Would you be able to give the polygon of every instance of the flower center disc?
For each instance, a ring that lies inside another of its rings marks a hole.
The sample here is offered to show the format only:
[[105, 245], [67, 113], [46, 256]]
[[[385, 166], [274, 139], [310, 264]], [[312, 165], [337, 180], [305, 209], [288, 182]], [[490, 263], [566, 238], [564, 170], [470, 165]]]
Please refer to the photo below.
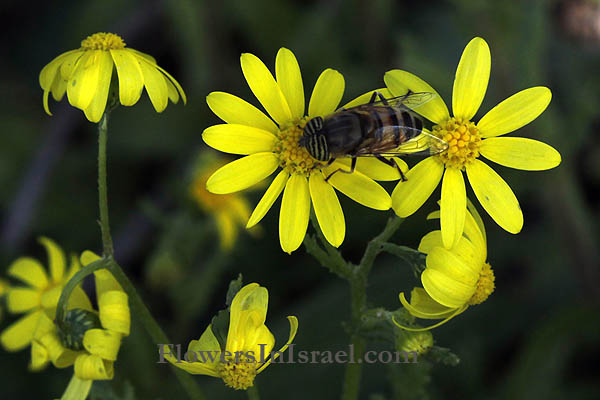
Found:
[[81, 48], [85, 50], [102, 50], [121, 49], [125, 48], [126, 44], [121, 37], [115, 34], [111, 33], [106, 33], [102, 32], [100, 33], [96, 33], [88, 37], [81, 42]]
[[481, 303], [485, 301], [493, 292], [495, 288], [495, 283], [494, 285], [495, 277], [493, 271], [490, 264], [485, 263], [480, 273], [480, 277], [477, 283], [477, 286], [475, 292], [467, 304], [472, 305], [476, 305]]
[[471, 162], [479, 156], [479, 149], [481, 142], [481, 136], [477, 128], [473, 122], [456, 117], [452, 117], [444, 123], [437, 125], [433, 127], [433, 134], [449, 143], [449, 148], [438, 156], [441, 161], [448, 167], [453, 167], [463, 169], [465, 165]]
[[234, 360], [238, 362], [231, 361], [219, 364], [219, 372], [222, 379], [225, 384], [230, 387], [237, 390], [241, 389], [244, 390], [252, 386], [256, 375], [257, 375], [257, 363], [242, 356], [239, 360]]
[[298, 143], [300, 138], [303, 134], [303, 127], [306, 123], [306, 119], [302, 119], [298, 124], [294, 124], [279, 131], [279, 136], [280, 140], [274, 150], [279, 156], [280, 164], [281, 168], [286, 170], [289, 174], [296, 173], [300, 173], [308, 176], [312, 170], [321, 164], [312, 157], [308, 151]]

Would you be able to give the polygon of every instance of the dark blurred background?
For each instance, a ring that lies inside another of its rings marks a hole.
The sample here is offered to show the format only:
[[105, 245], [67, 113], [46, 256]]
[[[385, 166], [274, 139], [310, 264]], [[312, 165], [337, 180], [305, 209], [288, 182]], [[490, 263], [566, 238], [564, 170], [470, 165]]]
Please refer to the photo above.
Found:
[[[454, 73], [462, 50], [473, 36], [482, 36], [492, 51], [492, 73], [487, 94], [476, 119], [503, 99], [529, 86], [546, 85], [552, 89], [554, 99], [542, 116], [515, 134], [545, 141], [559, 150], [564, 160], [558, 169], [541, 172], [522, 172], [491, 164], [514, 189], [526, 217], [523, 232], [514, 236], [500, 229], [487, 215], [482, 215], [488, 231], [489, 259], [495, 271], [497, 290], [488, 300], [433, 332], [437, 344], [451, 349], [462, 360], [458, 366], [432, 365], [432, 379], [422, 392], [411, 389], [412, 365], [364, 367], [361, 399], [459, 398], [464, 399], [600, 399], [599, 239], [600, 139], [600, 1], [586, 0], [488, 2], [477, 0], [411, 2], [386, 0], [358, 1], [136, 1], [128, 0], [28, 2], [8, 0], [0, 5], [1, 32], [0, 95], [0, 272], [3, 277], [13, 259], [26, 254], [46, 260], [36, 237], [48, 235], [69, 252], [100, 249], [96, 191], [96, 129], [78, 109], [50, 100], [53, 118], [44, 114], [38, 75], [43, 66], [61, 53], [78, 47], [82, 38], [103, 30], [122, 35], [128, 46], [150, 54], [182, 84], [188, 96], [187, 106], [170, 104], [161, 115], [155, 113], [145, 93], [136, 107], [116, 109], [109, 124], [109, 201], [117, 255], [174, 344], [198, 338], [212, 317], [223, 306], [228, 282], [241, 272], [246, 282], [258, 281], [270, 291], [268, 324], [280, 342], [287, 336], [286, 314], [300, 317], [297, 350], [338, 350], [349, 342], [341, 323], [349, 315], [349, 295], [346, 285], [323, 268], [301, 248], [290, 256], [280, 250], [277, 231], [279, 200], [261, 224], [259, 236], [242, 233], [231, 252], [219, 253], [213, 219], [199, 211], [188, 195], [189, 174], [200, 153], [211, 151], [201, 140], [202, 129], [219, 122], [205, 104], [205, 96], [212, 90], [228, 91], [257, 104], [243, 78], [239, 64], [240, 52], [250, 52], [260, 57], [273, 71], [276, 52], [282, 45], [294, 51], [302, 69], [307, 99], [321, 70], [332, 66], [346, 77], [345, 101], [383, 84], [383, 74], [394, 67], [409, 70], [429, 82], [450, 103]], [[97, 396], [133, 392], [138, 399], [181, 398], [185, 395], [167, 366], [156, 364], [156, 349], [138, 323], [133, 325], [133, 334], [123, 342], [113, 383], [95, 385]], [[344, 365], [272, 365], [257, 377], [263, 399], [327, 399], [339, 397]], [[0, 355], [0, 398], [33, 399], [58, 398], [69, 381], [73, 369], [27, 372], [29, 351]], [[398, 293], [418, 285], [406, 264], [382, 255], [374, 268], [369, 294], [372, 305], [398, 309]], [[347, 221], [347, 237], [340, 249], [347, 259], [358, 261], [368, 240], [379, 232], [392, 212], [375, 212], [341, 197]], [[416, 247], [422, 235], [438, 227], [424, 217], [437, 207], [432, 199], [400, 228], [393, 241]], [[245, 394], [227, 389], [219, 379], [197, 377], [209, 399], [244, 399]], [[259, 200], [262, 190], [247, 193], [252, 207]], [[4, 311], [1, 329], [15, 318]]]

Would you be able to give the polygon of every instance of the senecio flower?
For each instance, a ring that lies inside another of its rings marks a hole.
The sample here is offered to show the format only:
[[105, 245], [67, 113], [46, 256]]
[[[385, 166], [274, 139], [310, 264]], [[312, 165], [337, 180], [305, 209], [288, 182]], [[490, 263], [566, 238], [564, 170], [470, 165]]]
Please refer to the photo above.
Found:
[[[523, 216], [518, 201], [508, 184], [490, 167], [481, 160], [480, 156], [504, 166], [525, 170], [544, 170], [556, 167], [561, 161], [561, 155], [549, 145], [532, 139], [501, 136], [520, 128], [537, 118], [547, 107], [551, 99], [551, 91], [545, 87], [533, 87], [519, 92], [500, 103], [486, 114], [476, 123], [472, 121], [482, 102], [486, 91], [490, 74], [491, 60], [489, 47], [482, 38], [474, 38], [466, 47], [459, 62], [454, 82], [452, 105], [454, 116], [450, 116], [447, 106], [439, 96], [413, 110], [435, 123], [432, 133], [448, 142], [450, 146], [445, 153], [427, 158], [416, 165], [406, 174], [407, 181], [399, 182], [392, 194], [393, 208], [400, 217], [406, 217], [414, 213], [431, 194], [441, 179], [441, 229], [444, 246], [449, 249], [461, 238], [466, 216], [466, 190], [462, 172], [465, 171], [472, 188], [479, 202], [496, 223], [509, 232], [515, 234], [522, 230]], [[393, 70], [385, 73], [385, 82], [391, 93], [397, 96], [404, 94], [408, 91], [437, 93], [430, 85], [411, 73], [400, 70]]]
[[[422, 238], [418, 250], [427, 254], [426, 267], [421, 276], [422, 288], [417, 287], [412, 290], [410, 304], [403, 293], [399, 293], [400, 301], [409, 313], [417, 318], [428, 319], [443, 319], [438, 323], [425, 329], [431, 329], [441, 325], [457, 315], [463, 312], [471, 305], [476, 305], [485, 301], [494, 289], [494, 275], [490, 265], [486, 262], [487, 256], [486, 236], [483, 224], [479, 216], [473, 207], [469, 206], [470, 208], [466, 213], [464, 232], [454, 246], [450, 250], [444, 247], [441, 231], [437, 230], [429, 233]], [[440, 212], [434, 212], [430, 217], [439, 218]], [[409, 328], [397, 325], [405, 330], [423, 330]]]
[[[122, 338], [130, 334], [130, 313], [127, 295], [109, 271], [101, 269], [94, 272], [98, 311], [94, 310], [89, 300], [85, 294], [82, 302], [76, 306], [69, 305], [64, 321], [54, 321], [45, 314], [41, 316], [32, 344], [31, 353], [31, 370], [39, 370], [51, 363], [59, 369], [74, 365], [74, 376], [65, 393], [69, 393], [72, 398], [85, 399], [94, 380], [111, 380], [114, 375], [114, 361], [116, 361]], [[81, 256], [81, 264], [87, 265], [99, 259], [98, 255], [86, 250]]]
[[[25, 313], [25, 315], [4, 330], [0, 335], [0, 342], [6, 351], [17, 351], [23, 349], [31, 344], [35, 332], [42, 317], [54, 320], [56, 308], [60, 294], [65, 284], [80, 268], [79, 263], [76, 258], [72, 258], [69, 269], [67, 271], [67, 261], [63, 252], [53, 240], [43, 237], [38, 240], [45, 247], [48, 257], [50, 274], [47, 274], [44, 268], [39, 261], [28, 257], [22, 257], [13, 262], [8, 269], [8, 275], [23, 282], [26, 286], [13, 285], [8, 288], [6, 296], [7, 302], [7, 310], [11, 313]], [[86, 304], [87, 297], [81, 288], [76, 287], [69, 300], [69, 307], [79, 307]]]
[[92, 122], [98, 122], [104, 113], [107, 103], [114, 67], [118, 76], [119, 102], [125, 106], [135, 105], [140, 97], [144, 86], [156, 111], [160, 113], [166, 108], [169, 99], [174, 103], [178, 103], [180, 95], [186, 103], [186, 97], [182, 88], [174, 78], [156, 63], [154, 57], [127, 47], [122, 38], [112, 33], [96, 33], [83, 40], [79, 49], [66, 52], [58, 56], [42, 69], [39, 78], [40, 85], [44, 91], [43, 102], [45, 111], [52, 116], [48, 106], [49, 92], [56, 101], [60, 101], [66, 92], [70, 105], [83, 110], [88, 120]]
[[240, 194], [236, 193], [223, 195], [217, 195], [206, 190], [206, 183], [209, 178], [216, 170], [224, 165], [225, 161], [214, 157], [203, 155], [194, 174], [189, 190], [191, 197], [201, 210], [214, 217], [222, 249], [225, 250], [230, 250], [233, 246], [238, 235], [239, 229], [245, 225], [251, 214], [250, 206], [246, 198]]
[[167, 359], [172, 364], [190, 373], [220, 377], [226, 385], [235, 389], [246, 389], [252, 386], [256, 375], [261, 372], [275, 359], [285, 351], [296, 335], [298, 324], [297, 318], [289, 315], [290, 331], [288, 342], [277, 352], [271, 354], [275, 341], [274, 336], [265, 324], [268, 302], [268, 290], [255, 283], [251, 283], [241, 288], [231, 302], [228, 332], [224, 349], [215, 335], [210, 324], [199, 339], [190, 342], [183, 361], [180, 352], [175, 354], [173, 349], [164, 344], [160, 351], [161, 360]]
[[398, 170], [374, 159], [364, 158], [359, 159], [354, 173], [336, 173], [326, 182], [325, 177], [339, 168], [349, 170], [349, 160], [338, 160], [328, 167], [312, 157], [298, 142], [303, 133], [303, 128], [309, 119], [330, 114], [336, 110], [344, 91], [344, 77], [334, 69], [327, 69], [319, 76], [311, 96], [306, 117], [304, 90], [300, 69], [294, 54], [289, 49], [281, 48], [276, 57], [275, 78], [260, 59], [251, 54], [241, 54], [242, 71], [253, 93], [273, 119], [239, 97], [223, 92], [211, 92], [207, 98], [207, 102], [212, 111], [226, 123], [209, 127], [203, 133], [203, 139], [210, 146], [223, 152], [245, 156], [228, 164], [216, 171], [207, 181], [207, 190], [217, 194], [227, 194], [245, 189], [265, 179], [279, 168], [281, 169], [250, 216], [247, 227], [252, 227], [260, 221], [283, 191], [279, 223], [280, 247], [289, 254], [298, 248], [305, 237], [312, 203], [320, 227], [325, 237], [336, 248], [343, 242], [345, 235], [345, 224], [344, 215], [334, 188], [362, 205], [380, 210], [388, 210], [391, 206], [391, 199], [385, 190], [373, 180], [399, 180]]

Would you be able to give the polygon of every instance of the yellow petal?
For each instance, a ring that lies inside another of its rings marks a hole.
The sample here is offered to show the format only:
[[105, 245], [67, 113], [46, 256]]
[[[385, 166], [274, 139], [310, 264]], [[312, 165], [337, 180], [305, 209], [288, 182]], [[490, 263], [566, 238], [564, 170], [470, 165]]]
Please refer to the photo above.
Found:
[[258, 369], [258, 373], [262, 372], [271, 362], [279, 357], [279, 354], [282, 354], [289, 346], [294, 339], [298, 329], [298, 319], [294, 316], [287, 316], [288, 320], [290, 324], [290, 331], [288, 340], [284, 346], [276, 353], [274, 358], [270, 358]]
[[441, 214], [440, 223], [444, 248], [451, 249], [462, 235], [464, 227], [466, 210], [466, 192], [464, 180], [461, 171], [456, 168], [446, 168], [442, 182], [440, 210]]
[[29, 367], [31, 371], [38, 371], [46, 367], [50, 361], [48, 352], [44, 346], [40, 344], [37, 340], [33, 340], [31, 344], [31, 359]]
[[435, 270], [426, 270], [423, 273], [421, 278], [424, 288], [435, 301], [447, 307], [454, 308], [459, 308], [465, 305], [472, 296], [475, 290], [474, 286], [468, 285], [454, 280], [446, 275]]
[[[68, 301], [68, 309], [78, 308], [83, 309], [90, 311], [92, 310], [92, 306], [90, 301], [85, 292], [80, 286], [76, 286], [72, 291]], [[55, 308], [58, 302], [58, 298], [55, 304], [54, 302], [54, 306]]]
[[324, 116], [333, 113], [339, 104], [343, 95], [345, 84], [343, 76], [338, 71], [331, 69], [326, 69], [320, 75], [315, 85], [310, 99], [308, 113], [310, 118], [318, 116]]
[[475, 247], [480, 255], [482, 263], [485, 262], [487, 255], [487, 251], [486, 240], [481, 231], [476, 221], [470, 212], [467, 212], [465, 220], [464, 235]]
[[44, 312], [40, 310], [28, 314], [22, 317], [2, 331], [0, 335], [0, 342], [6, 351], [11, 351], [11, 352], [20, 350], [26, 347], [30, 344], [37, 326], [40, 316]]
[[436, 247], [427, 255], [426, 264], [428, 270], [437, 271], [452, 280], [467, 285], [475, 287], [479, 278], [479, 276], [481, 265], [473, 265], [458, 255], [454, 250], [448, 250], [442, 247]]
[[144, 85], [155, 110], [160, 113], [166, 108], [168, 101], [168, 89], [166, 81], [167, 78], [158, 70], [156, 65], [153, 65], [143, 58], [138, 58], [140, 69], [141, 69], [144, 81]]
[[436, 231], [432, 231], [425, 235], [421, 240], [419, 244], [418, 251], [427, 254], [431, 252], [435, 247], [443, 247], [441, 231], [437, 230]]
[[479, 160], [475, 160], [466, 166], [466, 170], [469, 181], [474, 192], [480, 203], [497, 224], [507, 231], [514, 234], [518, 233], [522, 229], [523, 223], [523, 215], [518, 202], [513, 192], [507, 183], [491, 168]]
[[454, 312], [456, 309], [444, 306], [432, 299], [423, 288], [414, 287], [411, 293], [411, 299], [410, 304], [406, 299], [404, 293], [400, 293], [399, 297], [401, 302], [410, 314], [418, 318], [427, 319], [441, 319], [445, 318]]
[[41, 305], [40, 292], [34, 289], [22, 288], [16, 287], [9, 290], [7, 297], [7, 308], [9, 312], [14, 313], [22, 313], [30, 310]]
[[168, 91], [168, 98], [175, 104], [177, 104], [179, 100], [179, 94], [176, 88], [173, 84], [169, 79], [166, 80]]
[[48, 238], [44, 237], [40, 237], [39, 242], [45, 247], [47, 254], [51, 278], [54, 283], [62, 283], [64, 276], [65, 272], [66, 262], [65, 256], [62, 250], [55, 242]]
[[123, 291], [122, 287], [114, 277], [111, 272], [106, 269], [99, 269], [94, 272], [96, 291], [98, 297], [102, 296], [103, 293], [110, 291]]
[[409, 216], [418, 210], [434, 191], [438, 184], [444, 171], [443, 165], [433, 158], [429, 157], [416, 164], [406, 175], [406, 181], [399, 182], [392, 193], [392, 206], [397, 215], [404, 218]]
[[216, 212], [214, 216], [216, 221], [217, 229], [221, 246], [224, 250], [228, 250], [232, 248], [237, 237], [238, 231], [234, 221], [228, 213], [222, 212]]
[[132, 106], [139, 100], [144, 86], [144, 79], [140, 65], [140, 63], [134, 54], [123, 49], [112, 49], [110, 52], [116, 68], [119, 82], [119, 99], [121, 104], [125, 106]]
[[100, 256], [99, 256], [91, 251], [87, 250], [81, 254], [80, 260], [82, 265], [86, 266], [98, 260], [100, 260]]
[[65, 60], [71, 55], [77, 53], [81, 53], [81, 50], [73, 50], [62, 54], [53, 59], [52, 61], [43, 68], [39, 75], [39, 83], [42, 89], [48, 92], [51, 88], [59, 69]]
[[84, 112], [89, 121], [96, 123], [99, 122], [105, 110], [109, 91], [113, 68], [113, 61], [108, 52], [102, 50], [96, 62], [99, 64], [98, 81], [96, 92], [91, 101], [88, 107], [84, 109]]
[[67, 92], [69, 103], [73, 106], [82, 110], [87, 109], [96, 94], [100, 80], [100, 73], [104, 52], [101, 50], [94, 50], [90, 51], [86, 51], [77, 63], [67, 86]]
[[[176, 351], [173, 347], [169, 348], [165, 345], [163, 349], [164, 358], [176, 367], [186, 371], [191, 374], [198, 375], [206, 375], [216, 377], [221, 377], [215, 363], [210, 363], [208, 354], [204, 353], [206, 358], [206, 362], [200, 362], [200, 355], [196, 354], [198, 357], [198, 362], [188, 362], [184, 360], [184, 354], [181, 354], [181, 361], [180, 363], [172, 353]], [[217, 353], [216, 357], [218, 361], [220, 356]]]
[[542, 142], [531, 139], [516, 137], [495, 137], [483, 140], [480, 149], [480, 153], [490, 160], [504, 166], [524, 170], [535, 171], [551, 169], [557, 166], [561, 163], [561, 156], [559, 152], [552, 147]]
[[526, 125], [535, 119], [546, 109], [550, 102], [552, 95], [550, 89], [543, 87], [533, 87], [521, 91], [513, 95], [500, 103], [483, 116], [476, 126], [484, 138], [499, 136], [516, 130]]
[[128, 303], [128, 297], [126, 293], [122, 291], [115, 290], [102, 293], [99, 296], [98, 302], [99, 310], [99, 318], [103, 328], [120, 333], [126, 336], [130, 334], [130, 311]]
[[250, 354], [254, 356], [256, 359], [258, 361], [266, 359], [273, 348], [275, 343], [275, 339], [273, 335], [269, 329], [266, 325], [260, 325], [254, 332], [251, 336], [246, 339], [245, 346], [246, 352], [251, 352]]
[[80, 353], [67, 348], [63, 346], [57, 334], [56, 329], [55, 329], [36, 339], [46, 350], [50, 359], [55, 367], [60, 368], [65, 368], [73, 364]]
[[163, 73], [166, 78], [167, 86], [170, 83], [174, 85], [181, 96], [182, 99], [185, 105], [187, 102], [187, 98], [185, 93], [183, 89], [176, 79], [172, 76], [165, 70], [161, 67], [155, 63], [154, 63], [156, 68], [162, 73]]
[[467, 208], [469, 212], [472, 216], [481, 235], [485, 244], [486, 241], [486, 232], [484, 224], [482, 219], [479, 213], [474, 205], [468, 197], [467, 199]]
[[193, 340], [189, 342], [188, 349], [190, 351], [201, 351], [220, 352], [221, 350], [219, 342], [215, 336], [212, 330], [211, 325], [209, 325], [198, 340]]
[[113, 378], [114, 374], [113, 362], [104, 360], [98, 355], [86, 354], [80, 354], [75, 361], [74, 370], [75, 374], [79, 379], [98, 380], [109, 380]]
[[279, 165], [279, 160], [275, 154], [270, 152], [264, 152], [262, 153], [256, 153], [242, 158], [227, 164], [215, 172], [207, 181], [207, 190], [216, 194], [224, 194], [236, 192], [247, 188], [263, 180], [275, 171]]
[[122, 337], [120, 333], [104, 329], [88, 329], [85, 333], [83, 339], [83, 346], [91, 354], [97, 355], [106, 360], [115, 361], [120, 347]]
[[226, 350], [232, 353], [246, 350], [245, 344], [248, 339], [256, 332], [253, 332], [265, 323], [268, 306], [268, 292], [266, 288], [260, 286], [256, 283], [251, 283], [241, 288], [239, 292], [235, 295], [230, 308], [230, 321], [227, 338]]
[[247, 223], [246, 228], [250, 228], [254, 226], [259, 222], [260, 222], [272, 206], [283, 190], [289, 178], [289, 173], [282, 169], [272, 182], [267, 190], [255, 208]]
[[281, 48], [278, 52], [276, 58], [276, 79], [278, 84], [288, 103], [291, 113], [293, 119], [301, 119], [304, 115], [305, 102], [304, 95], [304, 91], [301, 73], [296, 57], [291, 51], [285, 48]]
[[52, 94], [55, 101], [60, 101], [63, 97], [66, 92], [67, 88], [67, 85], [68, 81], [61, 78], [60, 74], [57, 74], [54, 82], [51, 89]]
[[299, 174], [293, 174], [286, 184], [283, 195], [280, 213], [279, 224], [279, 229], [280, 243], [283, 250], [289, 254], [298, 248], [301, 244], [305, 236], [308, 225], [310, 210], [310, 202], [308, 182], [305, 175]]
[[[373, 180], [357, 171], [355, 171], [351, 174], [338, 172], [331, 176], [328, 183], [353, 200], [367, 207], [379, 210], [388, 210], [391, 206], [392, 201], [385, 189]], [[328, 174], [343, 166], [335, 161], [331, 166], [324, 171]]]
[[253, 127], [273, 133], [277, 133], [278, 129], [275, 123], [261, 111], [249, 103], [242, 99], [229, 93], [221, 92], [211, 92], [206, 99], [209, 108], [221, 119], [226, 123], [235, 124], [239, 124]]
[[470, 41], [464, 50], [458, 65], [454, 82], [453, 91], [452, 108], [455, 117], [463, 118], [470, 121], [481, 105], [487, 89], [490, 74], [491, 64], [491, 57], [489, 47], [483, 38], [476, 37]]
[[269, 152], [273, 150], [278, 140], [276, 136], [269, 132], [261, 129], [243, 125], [233, 124], [221, 124], [214, 125], [204, 130], [202, 137], [205, 143], [215, 149], [226, 153], [243, 155], [252, 154], [260, 152]]
[[249, 53], [244, 53], [241, 57], [241, 67], [246, 80], [253, 93], [272, 118], [281, 126], [292, 120], [292, 114], [284, 95], [271, 73], [262, 61], [257, 57]]
[[309, 184], [311, 199], [320, 228], [328, 242], [335, 247], [339, 247], [343, 241], [345, 236], [345, 221], [343, 212], [337, 196], [332, 186], [325, 182], [322, 174], [314, 173], [309, 177]]
[[[381, 88], [379, 89], [373, 90], [363, 94], [354, 99], [342, 106], [343, 109], [347, 109], [355, 106], [367, 104], [371, 99], [374, 92], [377, 92], [383, 95], [384, 98], [388, 99], [395, 96], [386, 88]], [[380, 101], [379, 97], [377, 97], [375, 101]]]
[[42, 265], [35, 259], [27, 257], [23, 257], [14, 261], [8, 269], [8, 275], [21, 281], [33, 287], [40, 289], [45, 289], [49, 284], [48, 277]]
[[86, 399], [92, 386], [93, 380], [80, 379], [74, 374], [60, 400], [77, 400]]
[[413, 108], [414, 111], [431, 121], [437, 124], [441, 123], [449, 118], [449, 112], [447, 107], [443, 100], [435, 90], [427, 83], [418, 77], [406, 71], [400, 70], [387, 71], [384, 77], [384, 81], [391, 92], [394, 96], [401, 96], [406, 94], [409, 90], [416, 93], [424, 92], [436, 94], [434, 98], [420, 106]]
[[[378, 181], [394, 181], [400, 179], [400, 174], [397, 168], [389, 165], [381, 161], [374, 157], [358, 157], [356, 163], [355, 170], [372, 179]], [[409, 169], [405, 161], [396, 157], [385, 157], [388, 159], [392, 160], [398, 164], [403, 173], [407, 173]], [[350, 170], [351, 162], [352, 158], [338, 158], [335, 162], [345, 166], [344, 170]]]

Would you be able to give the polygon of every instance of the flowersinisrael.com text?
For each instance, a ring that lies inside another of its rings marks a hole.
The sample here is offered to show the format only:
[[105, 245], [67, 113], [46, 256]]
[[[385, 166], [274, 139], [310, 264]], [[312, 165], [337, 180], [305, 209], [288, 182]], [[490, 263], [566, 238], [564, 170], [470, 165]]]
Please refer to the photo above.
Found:
[[182, 352], [181, 344], [158, 344], [159, 359], [156, 363], [168, 363], [164, 355], [170, 355], [176, 359], [176, 363], [188, 362], [211, 363], [215, 362], [228, 363], [263, 363], [271, 358], [273, 363], [325, 364], [332, 363], [340, 364], [353, 363], [365, 363], [369, 364], [380, 363], [387, 364], [414, 363], [418, 362], [418, 353], [414, 351], [367, 351], [362, 358], [355, 359], [354, 345], [350, 344], [347, 350], [339, 350], [334, 352], [329, 350], [321, 351], [312, 351], [302, 350], [295, 353], [294, 349], [295, 345], [290, 343], [286, 354], [274, 351], [267, 353], [265, 349], [266, 345], [260, 344], [259, 354], [253, 351], [239, 351], [235, 352], [223, 351], [190, 351]]

